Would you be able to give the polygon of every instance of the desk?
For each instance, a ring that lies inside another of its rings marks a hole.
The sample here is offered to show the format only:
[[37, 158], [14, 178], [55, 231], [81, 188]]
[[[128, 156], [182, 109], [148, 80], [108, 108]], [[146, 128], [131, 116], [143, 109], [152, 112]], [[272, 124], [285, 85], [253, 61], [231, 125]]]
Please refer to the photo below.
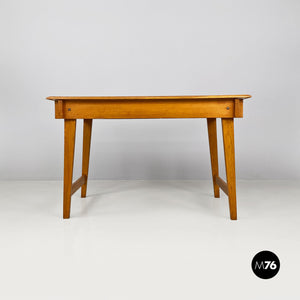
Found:
[[[51, 96], [46, 99], [55, 101], [55, 118], [60, 119], [64, 119], [64, 181], [63, 204], [63, 218], [70, 218], [71, 196], [81, 187], [81, 197], [86, 197], [89, 163], [92, 126], [93, 119], [144, 119], [167, 118], [207, 118], [208, 133], [209, 141], [214, 197], [219, 197], [219, 191], [220, 187], [228, 195], [230, 216], [232, 220], [237, 220], [235, 162], [234, 141], [234, 118], [243, 118], [243, 100], [252, 96], [248, 95], [220, 95], [218, 96], [118, 96], [88, 97], [66, 96]], [[74, 150], [75, 146], [76, 124], [76, 119], [83, 119], [83, 144], [82, 167], [82, 176], [73, 183]], [[216, 118], [221, 118], [222, 123], [223, 141], [227, 183], [219, 176], [218, 167], [217, 134]]]

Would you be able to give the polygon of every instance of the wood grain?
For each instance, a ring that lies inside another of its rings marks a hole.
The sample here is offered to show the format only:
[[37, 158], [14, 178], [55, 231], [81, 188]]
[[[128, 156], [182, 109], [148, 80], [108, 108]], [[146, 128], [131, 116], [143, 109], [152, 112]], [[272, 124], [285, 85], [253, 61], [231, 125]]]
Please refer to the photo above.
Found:
[[56, 100], [55, 103], [55, 118], [59, 119], [64, 118], [63, 111], [63, 107], [64, 101], [62, 100]]
[[237, 118], [242, 118], [243, 116], [243, 100], [239, 99], [235, 99], [234, 102], [234, 111], [235, 109], [234, 117]]
[[83, 175], [75, 181], [72, 185], [71, 190], [71, 195], [72, 195], [81, 187], [85, 184], [86, 184], [87, 180], [87, 177], [84, 175]]
[[63, 210], [63, 218], [65, 219], [70, 218], [71, 193], [72, 185], [73, 172], [74, 158], [75, 138], [76, 130], [76, 120], [65, 120], [64, 143], [64, 187]]
[[228, 196], [228, 187], [227, 183], [220, 177], [218, 175], [215, 179], [217, 184], [218, 184], [218, 185], [227, 196]]
[[50, 96], [45, 99], [50, 100], [194, 100], [201, 99], [199, 100], [212, 99], [244, 99], [251, 98], [251, 95], [183, 95], [181, 96]]
[[235, 165], [235, 161], [234, 138], [234, 120], [229, 118], [230, 119], [222, 119], [223, 138], [224, 148], [224, 152], [226, 171], [227, 182], [230, 213], [230, 217], [233, 221], [237, 219], [236, 195], [236, 184]]
[[87, 185], [88, 173], [89, 167], [90, 147], [91, 142], [92, 124], [93, 120], [91, 119], [86, 119], [84, 120], [83, 129], [83, 144], [82, 163], [82, 176], [86, 176], [86, 182], [82, 185], [81, 192], [81, 197], [86, 197]]
[[207, 121], [208, 132], [209, 144], [210, 151], [211, 165], [212, 176], [213, 182], [214, 191], [214, 195], [215, 199], [220, 197], [218, 184], [216, 182], [216, 176], [217, 178], [219, 174], [218, 163], [218, 157], [217, 136], [217, 130], [216, 119], [214, 118], [208, 118]]
[[158, 118], [230, 118], [234, 117], [234, 99], [224, 99], [222, 100], [188, 100], [184, 101], [172, 100], [160, 100], [154, 101], [150, 100], [136, 101], [133, 100], [129, 101], [87, 101], [67, 101], [63, 107], [63, 116], [67, 119], [125, 119]]

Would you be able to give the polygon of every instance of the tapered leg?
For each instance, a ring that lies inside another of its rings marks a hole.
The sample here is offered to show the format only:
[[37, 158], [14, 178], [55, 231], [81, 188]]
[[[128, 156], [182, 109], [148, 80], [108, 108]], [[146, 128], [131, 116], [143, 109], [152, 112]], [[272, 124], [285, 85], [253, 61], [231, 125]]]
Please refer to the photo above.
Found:
[[76, 125], [76, 120], [70, 119], [65, 119], [64, 140], [64, 188], [63, 211], [63, 218], [65, 219], [70, 218], [71, 193], [72, 181], [73, 176], [74, 154], [75, 143]]
[[209, 141], [210, 152], [211, 164], [212, 175], [214, 191], [214, 197], [219, 198], [220, 196], [219, 187], [216, 182], [216, 177], [219, 176], [218, 164], [218, 160], [217, 139], [217, 133], [216, 118], [207, 118], [208, 135]]
[[89, 167], [90, 147], [91, 140], [92, 124], [93, 119], [84, 119], [83, 132], [83, 146], [82, 165], [82, 175], [87, 177], [86, 178], [86, 183], [82, 186], [81, 191], [81, 197], [86, 197], [87, 185], [88, 173]]
[[230, 217], [233, 221], [237, 219], [236, 195], [236, 186], [235, 165], [235, 161], [234, 138], [234, 120], [231, 118], [223, 118], [222, 121], [223, 136], [224, 148], [225, 163], [226, 167], [226, 173], [228, 189], [228, 193], [230, 213]]

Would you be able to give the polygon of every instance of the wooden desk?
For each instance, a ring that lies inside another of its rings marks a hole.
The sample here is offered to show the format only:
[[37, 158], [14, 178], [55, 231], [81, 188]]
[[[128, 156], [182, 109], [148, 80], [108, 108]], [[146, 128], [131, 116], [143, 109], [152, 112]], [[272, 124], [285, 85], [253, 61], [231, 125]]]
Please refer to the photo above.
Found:
[[[236, 195], [235, 160], [234, 145], [234, 118], [243, 118], [243, 100], [252, 96], [248, 95], [223, 95], [221, 96], [153, 96], [97, 97], [53, 96], [46, 99], [55, 101], [55, 118], [60, 119], [64, 119], [64, 175], [63, 218], [69, 218], [70, 214], [71, 196], [81, 187], [81, 197], [86, 197], [92, 125], [93, 119], [144, 119], [167, 118], [207, 118], [208, 132], [214, 193], [215, 197], [219, 198], [219, 187], [228, 195], [229, 202], [230, 216], [232, 220], [237, 220]], [[82, 169], [82, 176], [73, 183], [73, 172], [76, 123], [76, 119], [84, 119], [83, 128], [83, 146]], [[219, 177], [218, 168], [217, 135], [216, 118], [222, 118], [222, 124], [224, 151], [226, 170], [227, 183]]]

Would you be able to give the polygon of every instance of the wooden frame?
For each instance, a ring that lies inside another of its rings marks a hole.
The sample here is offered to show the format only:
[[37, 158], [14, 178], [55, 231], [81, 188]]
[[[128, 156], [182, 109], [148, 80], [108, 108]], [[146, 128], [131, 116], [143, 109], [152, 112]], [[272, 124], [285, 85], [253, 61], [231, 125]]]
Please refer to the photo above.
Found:
[[[207, 118], [208, 132], [214, 192], [215, 197], [219, 198], [219, 187], [228, 197], [229, 202], [230, 218], [233, 220], [237, 220], [236, 195], [235, 160], [234, 145], [234, 118], [243, 118], [243, 100], [252, 97], [249, 95], [223, 95], [219, 96], [160, 96], [90, 97], [64, 96], [51, 96], [46, 99], [55, 101], [55, 118], [65, 120], [64, 165], [64, 185], [63, 218], [70, 218], [71, 196], [81, 187], [81, 197], [86, 197], [89, 164], [92, 124], [92, 119], [134, 119], [149, 118], [153, 119], [158, 118]], [[76, 119], [84, 119], [83, 138], [82, 176], [73, 183], [73, 172], [76, 124]], [[218, 166], [217, 133], [216, 121], [217, 117], [222, 119], [222, 126], [227, 184], [219, 175]]]

